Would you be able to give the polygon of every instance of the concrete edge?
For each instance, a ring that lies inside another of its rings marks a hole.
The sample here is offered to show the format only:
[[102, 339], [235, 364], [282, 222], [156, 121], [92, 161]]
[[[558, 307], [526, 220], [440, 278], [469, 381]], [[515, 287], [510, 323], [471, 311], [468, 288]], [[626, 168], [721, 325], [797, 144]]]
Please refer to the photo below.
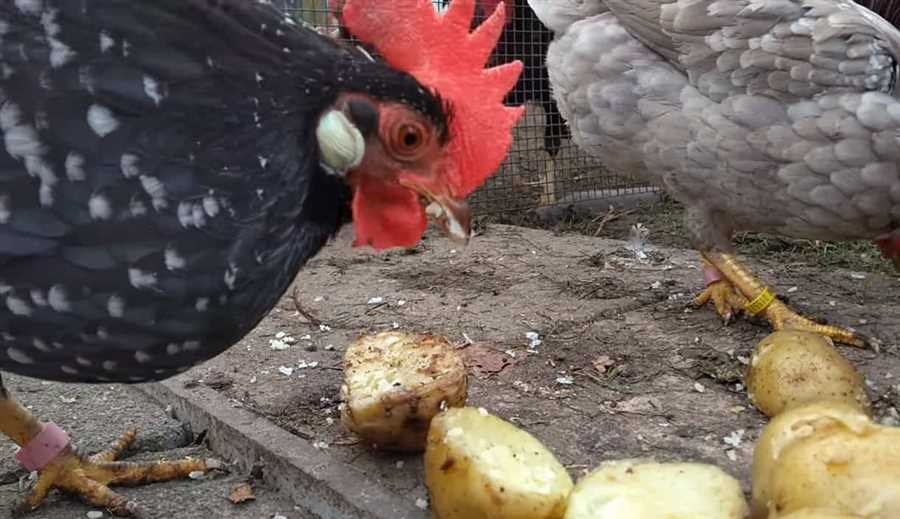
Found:
[[302, 509], [322, 519], [418, 519], [426, 516], [423, 511], [401, 496], [387, 491], [375, 480], [348, 464], [334, 459], [327, 452], [316, 448], [309, 442], [282, 429], [268, 420], [245, 409], [236, 407], [219, 393], [204, 386], [184, 388], [181, 376], [159, 383], [132, 386], [164, 406], [170, 406], [177, 419], [189, 423], [195, 432], [205, 430], [210, 448], [218, 455], [237, 464], [242, 471], [249, 472], [254, 465], [264, 465], [263, 478], [265, 482], [291, 499]]

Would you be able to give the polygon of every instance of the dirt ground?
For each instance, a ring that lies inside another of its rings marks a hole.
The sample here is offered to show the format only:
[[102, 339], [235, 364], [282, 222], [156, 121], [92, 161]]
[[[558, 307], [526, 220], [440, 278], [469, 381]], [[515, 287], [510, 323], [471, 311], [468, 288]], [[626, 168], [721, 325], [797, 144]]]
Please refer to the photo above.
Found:
[[[311, 324], [297, 310], [290, 293], [262, 324], [239, 345], [195, 371], [192, 384], [205, 384], [222, 392], [237, 405], [252, 409], [413, 500], [426, 497], [420, 457], [377, 456], [362, 449], [340, 424], [337, 411], [342, 355], [347, 344], [362, 333], [396, 328], [444, 334], [466, 351], [470, 362], [470, 402], [520, 425], [546, 443], [576, 477], [603, 460], [637, 457], [712, 462], [726, 469], [748, 487], [753, 445], [765, 420], [751, 405], [740, 382], [752, 347], [770, 332], [764, 323], [742, 320], [725, 328], [711, 309], [691, 309], [690, 300], [701, 284], [696, 251], [663, 247], [679, 245], [670, 207], [657, 206], [609, 219], [593, 237], [604, 215], [592, 218], [594, 226], [545, 230], [488, 223], [465, 250], [432, 233], [416, 250], [375, 254], [349, 248], [350, 232], [344, 234], [303, 270], [296, 281], [299, 304], [318, 320]], [[803, 313], [854, 327], [885, 342], [882, 352], [840, 348], [865, 375], [880, 418], [896, 419], [900, 394], [900, 316], [900, 278], [864, 258], [869, 249], [819, 250], [824, 246], [751, 237], [755, 253], [748, 263]], [[627, 240], [633, 222], [655, 215], [655, 220], [643, 220], [649, 230], [646, 261], [638, 261]], [[767, 254], [759, 242], [778, 245]], [[832, 255], [845, 259], [821, 267]], [[537, 333], [541, 344], [533, 344], [527, 333]]]

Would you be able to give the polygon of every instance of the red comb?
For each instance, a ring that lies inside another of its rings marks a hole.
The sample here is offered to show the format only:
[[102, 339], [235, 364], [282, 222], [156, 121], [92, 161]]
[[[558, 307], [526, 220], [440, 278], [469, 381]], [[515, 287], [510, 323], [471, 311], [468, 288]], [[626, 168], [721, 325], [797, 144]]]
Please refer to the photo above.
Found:
[[524, 111], [524, 106], [504, 107], [503, 100], [516, 83], [522, 70], [522, 63], [518, 61], [491, 68], [485, 67], [505, 24], [505, 15], [502, 5], [498, 5], [493, 14], [472, 32], [470, 28], [475, 9], [474, 0], [453, 0], [443, 15], [436, 12], [430, 0], [346, 0], [342, 12], [342, 20], [346, 28], [360, 40], [372, 45], [389, 65], [412, 75], [421, 83], [433, 89], [453, 107], [454, 115], [451, 121], [449, 150], [459, 170], [459, 177], [454, 183], [454, 196], [467, 196], [500, 166], [512, 142], [512, 129]]
[[[495, 11], [502, 0], [479, 0], [479, 4], [482, 8], [484, 14], [490, 13]], [[511, 0], [506, 6], [506, 12], [507, 22], [513, 18], [514, 14], [514, 4], [516, 0]]]

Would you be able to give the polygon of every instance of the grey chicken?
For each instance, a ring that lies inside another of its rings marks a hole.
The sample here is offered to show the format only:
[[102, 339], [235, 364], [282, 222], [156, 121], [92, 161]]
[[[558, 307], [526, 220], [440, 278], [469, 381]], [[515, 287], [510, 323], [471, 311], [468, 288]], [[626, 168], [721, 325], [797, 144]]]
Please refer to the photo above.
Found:
[[[875, 240], [900, 270], [900, 101], [896, 98], [900, 32], [878, 13], [846, 0], [528, 0], [539, 18], [556, 33], [546, 59], [556, 100], [576, 143], [616, 170], [633, 172], [660, 186], [686, 206], [686, 226], [694, 246], [702, 253], [708, 286], [696, 300], [699, 305], [711, 300], [726, 321], [739, 312], [764, 316], [776, 330], [786, 327], [812, 330], [849, 345], [865, 346], [870, 339], [847, 329], [819, 324], [792, 311], [733, 256], [731, 239], [735, 231], [755, 231], [815, 240]], [[866, 4], [897, 21], [900, 11], [883, 0]]]

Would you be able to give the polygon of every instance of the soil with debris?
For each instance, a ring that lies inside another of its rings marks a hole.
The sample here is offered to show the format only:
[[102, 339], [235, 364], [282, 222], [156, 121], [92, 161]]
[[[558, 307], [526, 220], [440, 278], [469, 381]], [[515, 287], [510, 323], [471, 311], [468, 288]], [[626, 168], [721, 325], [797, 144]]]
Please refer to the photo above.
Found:
[[[711, 308], [693, 309], [689, 302], [702, 285], [697, 252], [684, 249], [655, 248], [659, 225], [653, 224], [640, 260], [632, 242], [495, 224], [487, 225], [465, 250], [433, 234], [414, 250], [377, 253], [351, 249], [349, 230], [300, 272], [296, 302], [290, 292], [252, 334], [231, 350], [196, 370], [194, 384], [206, 384], [341, 459], [412, 500], [425, 498], [421, 458], [378, 455], [364, 450], [341, 425], [337, 408], [343, 350], [358, 335], [392, 328], [445, 334], [468, 354], [471, 375], [469, 402], [514, 422], [544, 441], [576, 477], [604, 460], [638, 457], [709, 462], [725, 468], [748, 488], [753, 447], [766, 418], [751, 406], [741, 380], [752, 348], [771, 331], [764, 322], [742, 320], [725, 327]], [[802, 313], [853, 327], [886, 343], [881, 353], [841, 347], [841, 351], [866, 375], [880, 418], [897, 418], [900, 361], [895, 346], [900, 344], [900, 278], [881, 272], [866, 272], [756, 254], [748, 264], [773, 285]]]

